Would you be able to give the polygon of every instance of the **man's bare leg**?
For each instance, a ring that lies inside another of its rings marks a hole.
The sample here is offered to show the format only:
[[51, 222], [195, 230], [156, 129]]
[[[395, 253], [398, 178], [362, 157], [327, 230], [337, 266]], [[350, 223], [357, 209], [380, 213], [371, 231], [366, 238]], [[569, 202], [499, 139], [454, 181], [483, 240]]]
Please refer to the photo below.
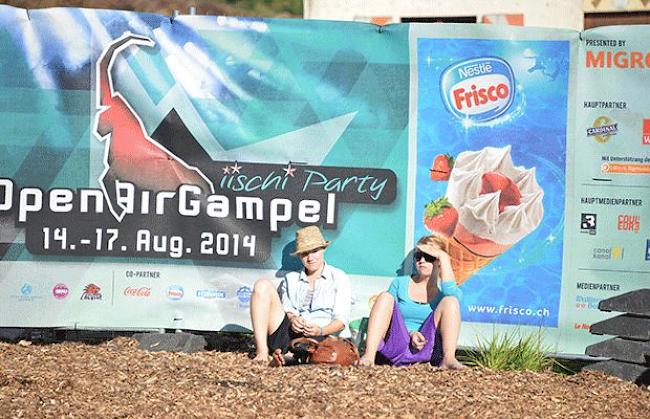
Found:
[[269, 349], [267, 343], [267, 337], [279, 327], [285, 315], [280, 299], [273, 282], [267, 279], [260, 279], [255, 283], [251, 299], [250, 310], [256, 349], [256, 355], [253, 361], [265, 363], [269, 363]]

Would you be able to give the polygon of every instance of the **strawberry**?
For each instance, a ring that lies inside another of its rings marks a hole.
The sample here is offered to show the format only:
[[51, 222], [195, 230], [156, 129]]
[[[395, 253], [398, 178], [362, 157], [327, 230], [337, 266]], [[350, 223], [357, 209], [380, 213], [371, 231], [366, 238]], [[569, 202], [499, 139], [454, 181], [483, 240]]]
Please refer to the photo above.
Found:
[[517, 185], [508, 177], [496, 172], [485, 172], [482, 177], [482, 186], [480, 194], [492, 193], [497, 191], [501, 191], [499, 199], [499, 213], [503, 212], [506, 206], [515, 205], [519, 205], [521, 201], [521, 194]]
[[445, 196], [425, 205], [424, 218], [424, 224], [427, 229], [433, 233], [439, 234], [445, 237], [450, 237], [453, 233], [458, 221], [458, 211], [451, 205]]
[[433, 162], [432, 166], [430, 170], [430, 179], [436, 181], [446, 181], [449, 179], [451, 171], [454, 165], [454, 159], [451, 155], [447, 154], [441, 154], [436, 156]]

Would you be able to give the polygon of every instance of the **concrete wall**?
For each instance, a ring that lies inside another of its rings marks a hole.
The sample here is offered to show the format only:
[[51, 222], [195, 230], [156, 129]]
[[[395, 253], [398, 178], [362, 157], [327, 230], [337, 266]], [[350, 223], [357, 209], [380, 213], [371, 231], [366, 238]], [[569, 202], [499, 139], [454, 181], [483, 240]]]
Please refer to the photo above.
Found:
[[583, 26], [583, 0], [304, 0], [304, 18], [309, 19], [354, 20], [363, 20], [367, 21], [372, 17], [390, 17], [393, 23], [399, 22], [404, 17], [414, 17], [477, 16], [479, 23], [483, 15], [507, 14], [524, 14], [524, 26], [563, 28], [582, 30]]

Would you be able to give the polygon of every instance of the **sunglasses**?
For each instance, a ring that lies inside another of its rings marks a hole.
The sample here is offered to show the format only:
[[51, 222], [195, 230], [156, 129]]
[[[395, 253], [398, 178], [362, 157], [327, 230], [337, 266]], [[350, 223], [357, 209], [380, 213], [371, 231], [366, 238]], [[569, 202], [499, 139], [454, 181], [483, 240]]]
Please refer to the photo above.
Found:
[[416, 251], [413, 256], [416, 261], [418, 261], [422, 258], [424, 258], [426, 262], [430, 263], [434, 263], [437, 259], [436, 257], [420, 251]]

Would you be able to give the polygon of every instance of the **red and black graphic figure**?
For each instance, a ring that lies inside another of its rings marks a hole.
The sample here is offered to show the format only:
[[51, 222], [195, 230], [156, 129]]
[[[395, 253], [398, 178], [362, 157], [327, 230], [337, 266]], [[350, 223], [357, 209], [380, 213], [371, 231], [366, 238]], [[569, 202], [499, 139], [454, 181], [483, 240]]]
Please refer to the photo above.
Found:
[[133, 45], [154, 46], [154, 41], [147, 37], [136, 35], [127, 32], [104, 50], [96, 64], [97, 94], [97, 105], [98, 111], [95, 128], [95, 135], [102, 141], [106, 140], [104, 160], [105, 169], [99, 180], [111, 210], [117, 220], [121, 221], [128, 208], [118, 200], [120, 182], [133, 184], [141, 190], [158, 191], [173, 191], [183, 184], [191, 184], [200, 187], [205, 195], [214, 192], [214, 186], [202, 172], [195, 167], [191, 166], [154, 140], [148, 135], [140, 118], [120, 92], [115, 91], [111, 71], [118, 53]]

